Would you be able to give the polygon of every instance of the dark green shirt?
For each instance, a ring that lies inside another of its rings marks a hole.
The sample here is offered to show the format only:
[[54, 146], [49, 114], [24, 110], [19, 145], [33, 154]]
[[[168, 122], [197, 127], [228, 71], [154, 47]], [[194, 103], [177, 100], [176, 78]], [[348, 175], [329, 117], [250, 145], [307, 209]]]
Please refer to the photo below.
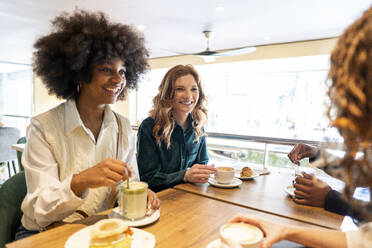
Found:
[[161, 146], [157, 144], [153, 135], [154, 120], [149, 117], [142, 122], [139, 128], [137, 136], [137, 158], [140, 177], [141, 181], [147, 182], [150, 188], [156, 192], [184, 182], [183, 178], [185, 173], [188, 168], [195, 164], [207, 164], [209, 159], [208, 156], [205, 136], [201, 137], [198, 142], [194, 142], [195, 136], [194, 129], [191, 124], [192, 120], [191, 118], [187, 119], [190, 123], [189, 128], [184, 132], [181, 126], [176, 124], [171, 137], [171, 144], [168, 150], [166, 143], [162, 141]]

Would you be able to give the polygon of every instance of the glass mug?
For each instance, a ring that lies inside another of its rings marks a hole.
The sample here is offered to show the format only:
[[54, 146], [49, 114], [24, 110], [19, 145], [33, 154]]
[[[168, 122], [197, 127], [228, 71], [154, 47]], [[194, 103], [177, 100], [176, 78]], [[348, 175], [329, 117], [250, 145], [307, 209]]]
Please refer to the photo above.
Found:
[[119, 197], [119, 204], [120, 214], [126, 218], [132, 220], [139, 219], [145, 216], [147, 208], [147, 194], [148, 184], [144, 182], [135, 181], [131, 181], [129, 184], [129, 189], [127, 182], [123, 182], [120, 186]]

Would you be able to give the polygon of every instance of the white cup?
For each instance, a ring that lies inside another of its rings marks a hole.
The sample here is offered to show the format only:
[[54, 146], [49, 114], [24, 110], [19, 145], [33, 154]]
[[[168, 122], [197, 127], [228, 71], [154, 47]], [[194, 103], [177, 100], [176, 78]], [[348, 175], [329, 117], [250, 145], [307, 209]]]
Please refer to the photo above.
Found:
[[316, 175], [316, 170], [314, 168], [308, 167], [298, 166], [296, 165], [294, 169], [294, 180], [292, 181], [292, 185], [294, 185], [295, 181], [296, 178], [299, 177], [303, 177], [303, 172], [307, 173], [305, 174], [314, 175], [312, 176]]
[[223, 225], [220, 229], [219, 234], [221, 241], [221, 243], [228, 247], [232, 244], [239, 245], [243, 248], [259, 248], [263, 239], [263, 232], [257, 227], [249, 224], [243, 223], [230, 223]]
[[227, 184], [231, 183], [234, 178], [235, 174], [235, 172], [234, 168], [230, 167], [216, 167], [216, 170], [214, 174], [215, 178], [216, 181], [221, 184]]
[[311, 175], [315, 175], [316, 174], [316, 170], [314, 168], [308, 167], [298, 166], [296, 165], [294, 170], [295, 172], [295, 176], [303, 176], [302, 172], [303, 173], [304, 172]]

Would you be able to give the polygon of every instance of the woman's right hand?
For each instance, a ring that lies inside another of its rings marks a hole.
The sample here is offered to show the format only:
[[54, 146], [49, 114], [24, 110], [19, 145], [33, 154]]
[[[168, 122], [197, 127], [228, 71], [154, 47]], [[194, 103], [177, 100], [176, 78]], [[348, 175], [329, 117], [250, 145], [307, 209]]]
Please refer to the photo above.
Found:
[[106, 186], [115, 186], [117, 182], [121, 180], [125, 181], [127, 179], [131, 176], [131, 171], [128, 166], [124, 162], [111, 158], [109, 158], [99, 163], [92, 167], [81, 172], [77, 174], [73, 175], [71, 183], [71, 189], [76, 195], [80, 197], [85, 189], [90, 188], [96, 188]]
[[298, 144], [296, 144], [292, 150], [288, 155], [288, 158], [294, 163], [298, 165], [300, 165], [300, 162], [299, 162], [301, 159], [309, 157], [310, 158], [315, 157], [318, 151], [319, 150], [315, 147], [308, 145], [300, 143]]

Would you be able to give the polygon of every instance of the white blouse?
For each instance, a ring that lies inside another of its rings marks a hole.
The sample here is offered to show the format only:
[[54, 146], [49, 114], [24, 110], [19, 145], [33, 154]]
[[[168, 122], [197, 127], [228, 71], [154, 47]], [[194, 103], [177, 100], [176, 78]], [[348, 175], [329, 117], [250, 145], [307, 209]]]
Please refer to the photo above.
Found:
[[104, 112], [104, 118], [97, 141], [90, 130], [86, 128], [81, 120], [74, 100], [69, 100], [50, 110], [31, 119], [31, 123], [27, 130], [27, 143], [21, 160], [25, 170], [27, 189], [27, 194], [21, 206], [23, 212], [22, 223], [27, 230], [39, 230], [54, 222], [62, 220], [69, 222], [83, 218], [80, 214], [74, 212], [78, 209], [90, 215], [107, 209], [109, 205], [110, 187], [103, 187], [86, 190], [80, 198], [73, 193], [70, 187], [72, 176], [91, 167], [108, 158], [119, 158], [132, 168], [132, 173], [137, 180], [139, 179], [136, 158], [135, 141], [129, 120], [119, 114], [122, 125], [122, 149], [117, 156], [116, 152], [117, 148], [118, 126], [111, 108], [107, 105]]

